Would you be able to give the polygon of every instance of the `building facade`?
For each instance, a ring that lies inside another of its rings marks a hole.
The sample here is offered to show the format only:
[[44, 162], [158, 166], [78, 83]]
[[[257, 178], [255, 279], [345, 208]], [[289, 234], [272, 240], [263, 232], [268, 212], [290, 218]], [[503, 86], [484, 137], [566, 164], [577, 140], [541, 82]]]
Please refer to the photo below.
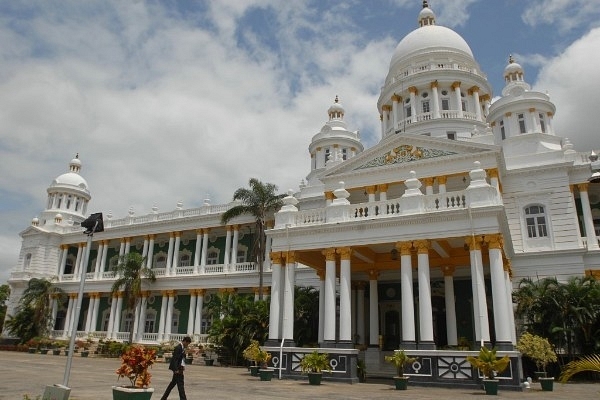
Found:
[[[418, 27], [401, 40], [394, 51], [377, 105], [381, 120], [380, 142], [365, 151], [358, 132], [349, 129], [344, 119], [346, 111], [337, 97], [328, 110], [328, 120], [308, 145], [312, 167], [297, 191], [290, 191], [267, 229], [265, 283], [270, 301], [269, 348], [281, 355], [273, 358], [273, 365], [288, 375], [297, 374], [298, 362], [307, 350], [294, 348], [294, 286], [316, 286], [320, 294], [319, 343], [335, 360], [334, 379], [356, 381], [356, 358], [364, 357], [369, 371], [394, 372], [383, 363], [383, 356], [400, 347], [419, 357], [409, 372], [418, 380], [438, 384], [472, 383], [476, 379], [460, 343], [492, 344], [511, 356], [512, 366], [503, 378], [508, 386], [518, 387], [520, 378], [519, 354], [514, 351], [518, 328], [514, 318], [511, 292], [522, 278], [554, 276], [563, 281], [572, 275], [596, 274], [600, 269], [600, 252], [597, 235], [600, 225], [600, 188], [589, 180], [598, 164], [595, 152], [580, 153], [552, 127], [556, 108], [547, 94], [531, 90], [521, 66], [511, 57], [504, 71], [505, 86], [497, 100], [466, 41], [454, 31], [436, 24], [434, 11], [425, 3], [418, 17]], [[7, 314], [11, 314], [30, 277], [58, 277], [58, 285], [70, 295], [65, 311], [55, 312], [54, 336], [66, 336], [75, 323], [80, 334], [126, 341], [130, 325], [134, 324], [136, 342], [155, 343], [191, 335], [202, 341], [210, 322], [202, 314], [207, 295], [230, 290], [258, 296], [258, 270], [248, 258], [254, 227], [252, 217], [240, 218], [223, 227], [219, 216], [234, 204], [212, 205], [207, 200], [201, 208], [176, 210], [115, 219], [105, 214], [105, 231], [94, 235], [88, 265], [84, 265], [86, 246], [79, 223], [84, 219], [91, 197], [87, 183], [80, 174], [81, 160], [72, 159], [67, 173], [57, 177], [49, 187], [47, 209], [21, 233], [23, 240], [20, 256], [10, 278], [12, 293]], [[115, 277], [112, 268], [122, 255], [139, 251], [159, 278], [146, 292], [138, 310], [124, 310], [121, 296], [109, 294]], [[73, 320], [79, 282], [85, 274], [86, 283], [80, 319]]]

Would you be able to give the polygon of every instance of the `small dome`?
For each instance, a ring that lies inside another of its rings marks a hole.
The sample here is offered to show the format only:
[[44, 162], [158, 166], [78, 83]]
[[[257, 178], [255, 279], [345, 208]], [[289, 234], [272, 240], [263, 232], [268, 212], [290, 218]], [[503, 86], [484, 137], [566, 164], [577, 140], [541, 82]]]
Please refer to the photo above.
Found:
[[509, 62], [507, 66], [505, 67], [504, 71], [504, 75], [505, 77], [511, 74], [515, 74], [515, 73], [519, 74], [523, 74], [525, 72], [524, 71], [521, 65], [515, 62], [513, 56], [512, 58], [512, 54], [509, 58]]
[[60, 185], [64, 185], [73, 186], [84, 190], [88, 190], [88, 185], [85, 179], [78, 174], [72, 172], [68, 172], [57, 177], [53, 182], [51, 186]]
[[330, 106], [328, 110], [328, 114], [330, 114], [334, 112], [342, 113], [342, 115], [345, 111], [343, 107], [339, 101], [338, 96], [336, 96], [334, 102], [334, 104]]

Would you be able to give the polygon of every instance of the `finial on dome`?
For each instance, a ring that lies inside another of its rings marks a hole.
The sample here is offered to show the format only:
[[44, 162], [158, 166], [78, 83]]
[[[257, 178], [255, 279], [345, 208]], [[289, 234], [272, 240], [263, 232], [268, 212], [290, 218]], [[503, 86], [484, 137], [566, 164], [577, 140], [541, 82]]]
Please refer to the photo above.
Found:
[[428, 7], [428, 2], [427, 0], [423, 0], [423, 8], [428, 8], [429, 6]]
[[79, 154], [77, 151], [75, 158], [78, 159], [79, 159]]
[[509, 54], [509, 62], [508, 60], [509, 64], [510, 64], [514, 63], [514, 59], [512, 55], [513, 54]]

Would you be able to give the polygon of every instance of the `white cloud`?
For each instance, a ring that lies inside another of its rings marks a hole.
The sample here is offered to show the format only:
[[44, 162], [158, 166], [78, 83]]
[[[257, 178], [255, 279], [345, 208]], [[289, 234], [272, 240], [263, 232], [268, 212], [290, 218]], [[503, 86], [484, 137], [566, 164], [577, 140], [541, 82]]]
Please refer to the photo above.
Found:
[[532, 1], [528, 1], [525, 9], [521, 17], [526, 24], [533, 26], [544, 24], [552, 25], [558, 28], [561, 32], [565, 32], [577, 27], [586, 26], [590, 24], [597, 26], [600, 13], [600, 2], [587, 0], [536, 0]]
[[600, 50], [600, 28], [596, 28], [572, 44], [560, 55], [552, 59], [540, 70], [537, 81], [534, 85], [535, 90], [548, 91], [557, 108], [557, 112], [554, 121], [554, 127], [557, 134], [563, 137], [568, 137], [577, 150], [600, 149], [600, 142], [598, 134], [597, 109], [597, 94], [600, 90], [600, 58], [596, 56]]

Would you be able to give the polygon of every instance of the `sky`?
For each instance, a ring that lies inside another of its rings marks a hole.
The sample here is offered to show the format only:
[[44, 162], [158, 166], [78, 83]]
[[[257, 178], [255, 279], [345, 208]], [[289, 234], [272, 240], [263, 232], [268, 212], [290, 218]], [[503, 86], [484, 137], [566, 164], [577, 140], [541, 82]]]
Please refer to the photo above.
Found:
[[[346, 111], [345, 119], [351, 130], [359, 130], [366, 149], [380, 139], [380, 123], [376, 104], [395, 47], [402, 38], [416, 28], [422, 0], [291, 0], [146, 1], [142, 0], [0, 0], [0, 254], [0, 284], [4, 283], [17, 263], [21, 240], [19, 235], [45, 207], [48, 187], [54, 178], [68, 171], [68, 163], [77, 153], [82, 163], [81, 175], [88, 181], [92, 198], [87, 212], [113, 213], [114, 218], [125, 217], [131, 207], [137, 216], [149, 213], [154, 205], [161, 212], [173, 210], [180, 200], [185, 208], [200, 207], [207, 197], [212, 204], [229, 203], [236, 188], [247, 187], [250, 177], [277, 185], [281, 193], [297, 187], [310, 171], [308, 144], [328, 119], [327, 110], [337, 94]], [[497, 95], [502, 94], [503, 72], [510, 54], [525, 68], [525, 78], [534, 90], [548, 92], [557, 109], [553, 125], [558, 135], [568, 137], [578, 151], [600, 148], [596, 118], [600, 83], [600, 0], [429, 0], [439, 23], [456, 31], [466, 40]]]

